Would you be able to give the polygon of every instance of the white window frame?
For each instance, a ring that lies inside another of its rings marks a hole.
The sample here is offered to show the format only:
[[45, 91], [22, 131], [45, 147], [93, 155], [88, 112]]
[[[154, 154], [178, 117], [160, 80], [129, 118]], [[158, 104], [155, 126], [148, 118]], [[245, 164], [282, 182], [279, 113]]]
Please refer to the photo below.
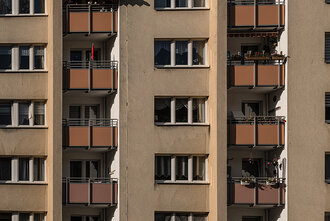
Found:
[[[21, 212], [22, 213], [28, 213], [30, 214], [29, 219], [30, 221], [34, 221], [34, 215], [37, 214], [41, 214], [43, 217], [43, 221], [46, 221], [46, 215], [45, 213], [41, 213]], [[21, 213], [17, 212], [12, 212], [12, 221], [19, 221], [19, 214]]]
[[44, 0], [45, 8], [45, 12], [43, 13], [35, 13], [34, 10], [34, 0], [28, 0], [30, 1], [30, 5], [29, 9], [30, 9], [29, 13], [23, 14], [19, 13], [19, 0], [11, 0], [12, 2], [12, 13], [10, 14], [0, 14], [0, 17], [5, 16], [43, 16], [47, 15], [47, 0]]
[[[29, 45], [5, 45], [5, 44], [2, 46], [7, 46], [12, 47], [11, 60], [11, 69], [0, 69], [0, 72], [43, 72], [47, 71], [47, 65], [46, 67], [47, 61], [46, 63], [47, 59], [46, 56], [47, 56], [46, 52], [47, 50], [46, 45], [37, 44]], [[44, 57], [43, 61], [44, 67], [43, 69], [34, 69], [34, 50], [35, 46], [40, 46], [44, 48]], [[20, 69], [20, 58], [19, 47], [21, 47], [22, 46], [26, 46], [30, 47], [29, 54], [29, 69]]]
[[195, 9], [209, 9], [208, 4], [208, 0], [205, 0], [205, 6], [203, 7], [195, 7], [194, 4], [194, 0], [187, 0], [187, 7], [176, 7], [175, 0], [170, 0], [170, 7], [156, 7], [155, 0], [154, 2], [154, 6], [155, 10], [180, 10], [184, 9], [188, 10]]
[[[12, 157], [7, 157], [11, 159], [11, 180], [5, 181], [4, 180], [0, 181], [0, 183], [5, 184], [19, 183], [20, 184], [43, 184], [47, 183], [46, 169], [47, 169], [46, 163], [47, 165], [46, 157], [40, 156], [42, 157], [36, 157], [26, 156], [28, 157], [21, 156], [21, 157], [14, 156]], [[19, 178], [19, 159], [22, 158], [29, 158], [29, 180], [27, 181], [20, 181]], [[42, 181], [34, 181], [34, 158], [43, 159], [43, 172], [44, 180]]]
[[[155, 97], [154, 100], [158, 98], [170, 98], [171, 100], [171, 110], [170, 117], [171, 121], [169, 122], [155, 122], [155, 125], [160, 125], [158, 126], [167, 125], [208, 125], [207, 110], [207, 104], [208, 98], [206, 97]], [[188, 99], [188, 121], [186, 122], [176, 122], [176, 99]], [[205, 111], [204, 109], [205, 117], [204, 115], [205, 122], [201, 123], [193, 122], [193, 99], [204, 99], [205, 101], [204, 105], [205, 107]]]
[[[203, 154], [197, 155], [186, 154], [174, 155], [169, 155], [163, 154], [165, 155], [158, 154], [160, 155], [155, 155], [155, 160], [156, 162], [156, 157], [171, 157], [171, 180], [155, 180], [156, 183], [161, 184], [207, 184], [209, 183], [208, 178], [208, 155], [201, 155]], [[188, 179], [186, 180], [176, 180], [176, 157], [181, 157], [188, 157]], [[193, 180], [193, 157], [205, 157], [205, 176], [204, 180]], [[155, 175], [156, 171], [154, 171]]]
[[[208, 214], [206, 213], [200, 213], [184, 212], [179, 212], [175, 213], [172, 213], [171, 217], [171, 221], [175, 221], [177, 219], [175, 219], [177, 214], [181, 214], [184, 213], [189, 214], [188, 219], [188, 221], [193, 221], [194, 216], [197, 215], [201, 214], [206, 216], [206, 219], [208, 219]], [[156, 214], [161, 214], [164, 212], [156, 212]]]
[[[161, 41], [171, 41], [170, 48], [170, 64], [168, 65], [155, 65], [156, 68], [205, 68], [209, 67], [208, 64], [207, 56], [208, 46], [208, 39], [154, 39], [154, 42]], [[176, 65], [176, 58], [175, 60], [176, 54], [176, 41], [188, 41], [188, 49], [187, 47], [188, 54], [187, 58], [188, 60], [187, 65]], [[204, 64], [202, 65], [194, 65], [193, 62], [193, 42], [196, 41], [203, 41], [205, 42], [204, 53]], [[154, 57], [155, 59], [155, 55], [154, 53]]]

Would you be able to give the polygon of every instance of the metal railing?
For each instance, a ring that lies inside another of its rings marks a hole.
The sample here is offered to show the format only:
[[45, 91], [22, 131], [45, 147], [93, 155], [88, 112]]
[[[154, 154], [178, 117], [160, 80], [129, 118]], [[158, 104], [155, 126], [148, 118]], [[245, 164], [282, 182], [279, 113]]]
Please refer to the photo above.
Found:
[[285, 4], [285, 0], [227, 0], [227, 3], [233, 5], [265, 5], [276, 5], [278, 4], [283, 5]]
[[64, 126], [98, 126], [113, 127], [117, 127], [118, 125], [118, 120], [116, 119], [99, 118], [91, 119], [81, 119], [69, 118], [67, 119], [63, 119], [62, 122]]
[[66, 69], [118, 69], [118, 61], [102, 60], [94, 60], [92, 61], [63, 61], [63, 67]]
[[286, 63], [287, 59], [288, 58], [280, 59], [270, 59], [264, 58], [266, 59], [258, 58], [258, 60], [251, 59], [247, 59], [242, 57], [240, 60], [239, 58], [235, 59], [231, 58], [227, 60], [227, 64], [230, 65], [252, 65], [256, 64], [263, 65], [282, 65]]
[[[251, 179], [251, 183], [262, 184], [266, 184], [268, 179], [274, 177], [231, 177], [228, 181], [228, 182], [232, 182], [237, 183], [241, 182], [242, 179], [247, 178]], [[275, 178], [275, 182], [278, 183], [285, 183], [286, 178]]]
[[118, 184], [118, 179], [116, 178], [80, 178], [64, 177], [66, 178], [62, 178], [62, 182], [65, 186], [65, 190], [63, 190], [65, 193], [65, 199], [63, 199], [63, 203], [67, 204], [71, 203], [69, 198], [70, 192], [69, 184], [88, 184], [88, 190], [87, 188], [88, 194], [88, 198], [87, 202], [81, 203], [78, 204], [89, 204], [87, 205], [95, 204], [92, 200], [92, 184], [110, 184], [111, 190], [111, 203], [108, 203], [104, 202], [104, 204], [116, 205], [117, 203], [117, 194], [114, 189], [115, 189], [114, 184]]
[[230, 124], [259, 124], [278, 125], [281, 123], [285, 123], [285, 117], [281, 116], [253, 116], [249, 117], [236, 117], [234, 118], [232, 117], [228, 120]]

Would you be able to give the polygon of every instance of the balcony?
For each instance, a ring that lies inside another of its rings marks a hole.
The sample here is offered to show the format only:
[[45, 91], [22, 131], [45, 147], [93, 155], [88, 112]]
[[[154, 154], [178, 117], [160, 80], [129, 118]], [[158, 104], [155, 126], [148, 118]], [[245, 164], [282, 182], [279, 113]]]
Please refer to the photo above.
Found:
[[285, 82], [285, 61], [283, 60], [266, 59], [264, 60], [260, 59], [256, 60], [251, 59], [245, 60], [229, 60], [227, 64], [228, 84], [228, 88], [236, 87], [240, 87], [257, 88], [255, 87], [271, 88], [275, 89], [284, 87]]
[[105, 207], [116, 206], [118, 202], [118, 179], [104, 178], [89, 179], [77, 178], [64, 178], [63, 181], [63, 192], [62, 190], [63, 198], [63, 204], [67, 205], [74, 204], [78, 204], [88, 206], [96, 206]]
[[284, 184], [285, 179], [278, 178], [276, 183], [268, 183], [266, 178], [253, 178], [249, 184], [245, 183], [245, 184], [241, 183], [241, 178], [232, 178], [228, 183], [228, 189], [227, 187], [228, 195], [228, 205], [237, 205], [258, 206], [262, 206], [264, 207], [271, 206], [269, 207], [282, 206], [285, 204], [285, 182]]
[[63, 91], [74, 90], [81, 90], [86, 92], [97, 91], [115, 92], [117, 89], [118, 76], [117, 73], [118, 64], [114, 61], [71, 61], [63, 63]]
[[86, 148], [89, 150], [116, 149], [118, 146], [118, 121], [110, 119], [67, 119], [63, 121], [63, 147], [68, 148]]
[[105, 36], [110, 36], [118, 32], [118, 27], [118, 6], [114, 5], [106, 4], [65, 4], [63, 11], [63, 27], [64, 35], [75, 33], [89, 34], [88, 35], [97, 33], [100, 34], [105, 34]]
[[283, 29], [285, 22], [285, 4], [284, 0], [228, 0], [228, 23], [229, 31], [244, 31], [251, 30], [256, 31], [260, 30], [265, 31], [270, 31], [279, 30]]
[[228, 146], [246, 146], [251, 147], [262, 146], [279, 147], [283, 147], [285, 143], [285, 122], [284, 117], [277, 117], [267, 116], [263, 117], [260, 116], [256, 117], [242, 117], [230, 118], [228, 121]]

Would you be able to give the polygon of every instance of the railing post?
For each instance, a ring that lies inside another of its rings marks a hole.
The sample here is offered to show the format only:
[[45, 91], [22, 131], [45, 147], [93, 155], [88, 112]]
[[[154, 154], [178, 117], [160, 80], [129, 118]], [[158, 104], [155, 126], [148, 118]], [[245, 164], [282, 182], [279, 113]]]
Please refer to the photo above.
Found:
[[90, 4], [89, 3], [88, 8], [89, 26], [88, 35], [92, 34], [91, 33], [92, 25], [92, 7], [91, 9], [92, 5]]
[[257, 24], [257, 0], [254, 0], [254, 30], [256, 28]]
[[257, 116], [255, 116], [254, 119], [254, 146], [252, 147], [256, 147], [257, 145]]

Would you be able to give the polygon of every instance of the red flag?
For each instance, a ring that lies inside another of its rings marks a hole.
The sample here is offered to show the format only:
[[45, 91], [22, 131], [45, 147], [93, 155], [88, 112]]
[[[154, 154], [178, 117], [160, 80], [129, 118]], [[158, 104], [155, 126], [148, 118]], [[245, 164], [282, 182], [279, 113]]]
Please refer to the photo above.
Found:
[[91, 60], [94, 60], [94, 44], [92, 44], [91, 56]]

